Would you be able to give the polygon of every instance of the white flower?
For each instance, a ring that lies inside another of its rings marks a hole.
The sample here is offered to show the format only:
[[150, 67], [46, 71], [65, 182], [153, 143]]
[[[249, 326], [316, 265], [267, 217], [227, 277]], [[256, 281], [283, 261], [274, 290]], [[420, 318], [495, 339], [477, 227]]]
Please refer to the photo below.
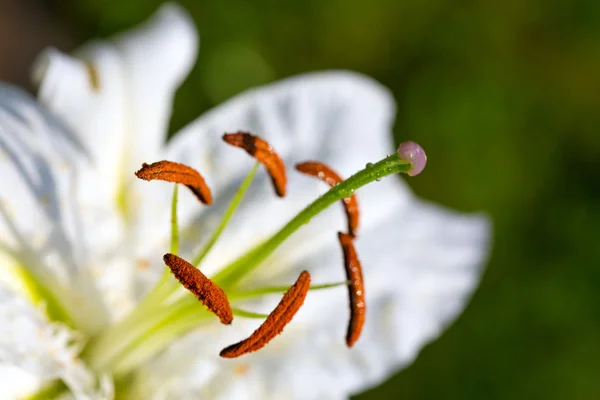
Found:
[[[181, 256], [189, 260], [219, 222], [226, 206], [253, 164], [249, 157], [221, 142], [222, 132], [248, 130], [268, 140], [288, 164], [318, 158], [347, 177], [392, 151], [391, 131], [394, 109], [392, 96], [376, 82], [351, 72], [333, 72], [305, 75], [241, 94], [190, 124], [165, 145], [165, 137], [174, 92], [196, 59], [197, 38], [190, 17], [175, 5], [166, 5], [145, 25], [110, 42], [92, 43], [77, 53], [78, 59], [50, 49], [42, 55], [35, 71], [42, 107], [17, 89], [0, 85], [0, 257], [0, 398], [15, 398], [61, 378], [76, 398], [112, 398], [111, 377], [133, 372], [133, 378], [115, 389], [118, 398], [126, 388], [130, 397], [166, 399], [204, 398], [233, 399], [341, 399], [378, 383], [413, 360], [421, 347], [440, 333], [464, 307], [479, 278], [481, 264], [487, 252], [489, 228], [484, 217], [457, 214], [415, 199], [403, 182], [391, 176], [358, 191], [362, 221], [356, 246], [364, 268], [368, 309], [366, 324], [360, 340], [349, 350], [344, 341], [348, 312], [346, 287], [312, 291], [286, 330], [260, 351], [232, 360], [219, 358], [219, 350], [248, 336], [259, 324], [256, 320], [236, 317], [231, 326], [221, 325], [195, 302], [179, 312], [170, 311], [192, 297], [169, 280], [170, 295], [140, 307], [139, 302], [165, 270], [161, 255], [169, 251], [171, 192], [166, 184], [140, 182], [132, 174], [142, 163], [166, 159], [190, 165], [202, 173], [214, 193], [215, 205], [203, 208], [188, 192], [179, 193], [179, 223], [182, 229]], [[289, 170], [287, 198], [276, 198], [265, 173], [260, 170], [227, 228], [200, 267], [209, 277], [269, 236], [326, 190], [322, 183]], [[328, 208], [296, 232], [241, 283], [238, 289], [291, 284], [303, 269], [310, 271], [314, 283], [340, 282], [345, 279], [336, 231], [346, 229], [345, 216], [337, 206]], [[279, 300], [279, 295], [266, 295], [233, 304], [257, 312], [269, 312]], [[159, 321], [162, 312], [174, 318], [159, 328], [144, 324]], [[76, 354], [88, 343], [80, 359]]]

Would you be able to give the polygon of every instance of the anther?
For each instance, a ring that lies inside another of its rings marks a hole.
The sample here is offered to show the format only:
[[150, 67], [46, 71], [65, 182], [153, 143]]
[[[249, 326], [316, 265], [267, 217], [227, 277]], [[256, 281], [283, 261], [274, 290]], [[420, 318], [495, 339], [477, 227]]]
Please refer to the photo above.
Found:
[[272, 340], [276, 336], [282, 332], [284, 328], [291, 320], [303, 303], [310, 286], [311, 277], [307, 271], [303, 271], [293, 286], [286, 292], [278, 305], [269, 315], [260, 327], [256, 330], [246, 339], [225, 348], [220, 352], [220, 356], [226, 358], [235, 358], [251, 352], [259, 350]]
[[239, 147], [245, 150], [258, 161], [265, 166], [270, 176], [278, 196], [284, 197], [286, 193], [286, 172], [285, 165], [282, 160], [269, 143], [258, 137], [246, 132], [239, 132], [235, 133], [228, 133], [223, 136], [223, 140], [227, 143], [233, 146]]
[[191, 292], [212, 312], [217, 315], [223, 324], [231, 324], [233, 315], [229, 301], [224, 291], [207, 277], [198, 269], [183, 259], [173, 254], [168, 253], [163, 256], [164, 262], [171, 270], [176, 279], [187, 289]]
[[343, 250], [345, 269], [347, 278], [350, 282], [349, 289], [350, 319], [347, 331], [346, 342], [348, 347], [352, 347], [360, 336], [365, 320], [365, 316], [366, 310], [364, 284], [361, 265], [358, 259], [354, 244], [351, 236], [340, 232], [337, 234]]
[[[340, 175], [325, 164], [317, 161], [308, 161], [296, 165], [297, 170], [305, 174], [317, 177], [333, 187], [343, 181]], [[342, 199], [343, 201], [348, 221], [348, 232], [352, 237], [356, 237], [359, 223], [359, 209], [357, 199], [355, 193], [352, 196]]]
[[139, 178], [147, 181], [158, 180], [182, 184], [189, 188], [199, 201], [207, 205], [212, 205], [212, 194], [204, 179], [198, 171], [186, 165], [174, 162], [164, 160], [149, 164], [144, 163], [139, 171], [134, 174]]

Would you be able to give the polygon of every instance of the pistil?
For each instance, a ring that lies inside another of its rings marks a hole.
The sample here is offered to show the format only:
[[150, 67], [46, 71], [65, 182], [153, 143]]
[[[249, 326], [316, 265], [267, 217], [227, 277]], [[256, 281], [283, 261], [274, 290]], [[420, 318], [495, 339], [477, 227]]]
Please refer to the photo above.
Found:
[[[344, 181], [342, 177], [335, 171], [325, 164], [317, 161], [308, 161], [296, 165], [297, 170], [308, 175], [317, 177], [327, 183], [330, 187], [334, 187]], [[357, 199], [355, 193], [350, 196], [342, 199], [348, 219], [348, 231], [352, 238], [356, 236], [359, 223], [359, 209]]]

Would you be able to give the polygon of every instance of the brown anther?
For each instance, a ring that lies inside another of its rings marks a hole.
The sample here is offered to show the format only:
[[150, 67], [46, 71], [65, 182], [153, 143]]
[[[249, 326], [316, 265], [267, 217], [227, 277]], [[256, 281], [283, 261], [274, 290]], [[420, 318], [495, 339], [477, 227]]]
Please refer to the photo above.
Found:
[[223, 136], [223, 140], [229, 144], [243, 149], [258, 161], [265, 166], [272, 180], [277, 196], [284, 197], [286, 193], [286, 170], [285, 165], [282, 160], [269, 143], [258, 137], [246, 132], [238, 132], [236, 133], [228, 133]]
[[229, 301], [224, 291], [201, 272], [201, 271], [185, 260], [173, 254], [168, 253], [163, 256], [164, 262], [171, 270], [176, 279], [187, 289], [195, 295], [209, 310], [217, 315], [223, 324], [231, 324], [233, 315]]
[[186, 165], [174, 162], [164, 160], [149, 164], [144, 163], [139, 171], [134, 174], [139, 178], [147, 181], [158, 180], [182, 184], [189, 188], [196, 197], [203, 203], [207, 205], [212, 205], [212, 194], [204, 179], [198, 171]]
[[285, 294], [277, 306], [269, 315], [260, 327], [256, 330], [246, 339], [225, 348], [220, 352], [220, 356], [226, 358], [235, 358], [251, 352], [257, 351], [268, 343], [276, 336], [282, 332], [284, 328], [291, 320], [303, 303], [310, 286], [311, 277], [307, 271], [303, 271], [295, 283]]
[[360, 336], [365, 320], [366, 307], [365, 298], [364, 284], [361, 265], [358, 259], [351, 235], [339, 232], [338, 235], [343, 251], [345, 268], [347, 279], [350, 281], [349, 286], [350, 319], [347, 331], [346, 342], [348, 347], [352, 347]]
[[[317, 177], [327, 183], [331, 188], [344, 181], [343, 180], [340, 175], [325, 164], [317, 161], [308, 161], [296, 165], [297, 170], [305, 174]], [[348, 232], [352, 237], [356, 237], [359, 223], [359, 209], [357, 199], [355, 193], [353, 195], [347, 198], [342, 198], [348, 221]]]

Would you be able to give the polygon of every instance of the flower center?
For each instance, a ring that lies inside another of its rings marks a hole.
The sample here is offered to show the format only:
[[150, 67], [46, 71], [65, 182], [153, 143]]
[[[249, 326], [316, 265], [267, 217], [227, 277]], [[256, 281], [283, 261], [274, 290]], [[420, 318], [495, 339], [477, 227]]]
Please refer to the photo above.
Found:
[[[117, 382], [163, 350], [177, 338], [201, 325], [214, 321], [214, 313], [224, 325], [235, 324], [235, 317], [264, 318], [263, 324], [249, 337], [221, 350], [220, 355], [226, 358], [238, 357], [261, 348], [282, 331], [301, 306], [308, 291], [347, 285], [349, 290], [350, 318], [345, 342], [350, 347], [358, 340], [365, 320], [365, 292], [361, 267], [353, 243], [357, 233], [359, 219], [358, 204], [354, 193], [356, 189], [394, 173], [413, 173], [424, 166], [425, 160], [418, 158], [423, 152], [411, 147], [408, 157], [401, 150], [374, 164], [370, 163], [362, 170], [345, 180], [324, 164], [314, 161], [299, 164], [295, 167], [301, 172], [319, 178], [329, 184], [331, 189], [308, 205], [272, 236], [221, 269], [211, 278], [206, 277], [198, 267], [216, 242], [242, 200], [261, 163], [269, 171], [277, 196], [284, 197], [286, 192], [286, 179], [285, 166], [268, 142], [247, 133], [224, 134], [224, 142], [244, 149], [257, 160], [227, 208], [220, 224], [204, 246], [187, 261], [179, 255], [179, 231], [177, 213], [178, 185], [183, 184], [205, 205], [212, 204], [212, 195], [200, 173], [185, 165], [167, 161], [145, 164], [135, 175], [144, 180], [161, 180], [175, 183], [171, 212], [171, 249], [163, 258], [168, 267], [154, 287], [128, 316], [99, 334], [92, 337], [80, 356], [95, 370], [111, 373]], [[263, 287], [250, 290], [240, 290], [238, 282], [253, 271], [293, 233], [319, 213], [338, 201], [342, 201], [348, 218], [348, 233], [338, 233], [343, 254], [347, 281], [311, 285], [310, 273], [304, 270], [293, 285]], [[277, 307], [268, 315], [252, 312], [234, 306], [240, 303], [262, 296], [285, 292]], [[190, 296], [183, 287], [195, 295]]]

